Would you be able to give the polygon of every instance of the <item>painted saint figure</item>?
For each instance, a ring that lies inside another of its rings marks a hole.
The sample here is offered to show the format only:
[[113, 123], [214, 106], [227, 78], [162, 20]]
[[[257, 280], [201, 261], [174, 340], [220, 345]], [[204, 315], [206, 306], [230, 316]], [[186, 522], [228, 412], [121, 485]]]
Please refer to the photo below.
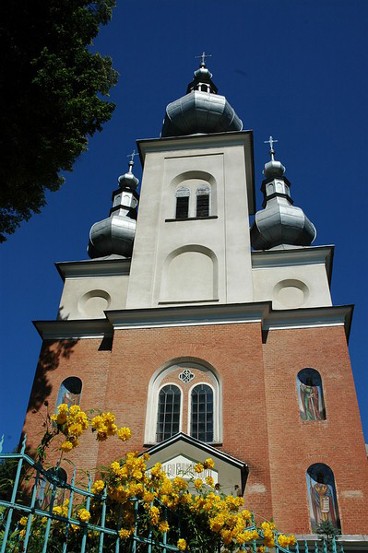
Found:
[[307, 482], [309, 499], [310, 515], [312, 531], [316, 531], [321, 523], [330, 521], [336, 529], [340, 527], [338, 513], [336, 495], [335, 491], [333, 474], [330, 468], [322, 464], [312, 465], [307, 473]]
[[298, 373], [297, 382], [298, 396], [300, 415], [303, 420], [325, 420], [325, 413], [322, 388], [322, 384], [320, 376], [318, 372], [312, 369], [304, 369]]

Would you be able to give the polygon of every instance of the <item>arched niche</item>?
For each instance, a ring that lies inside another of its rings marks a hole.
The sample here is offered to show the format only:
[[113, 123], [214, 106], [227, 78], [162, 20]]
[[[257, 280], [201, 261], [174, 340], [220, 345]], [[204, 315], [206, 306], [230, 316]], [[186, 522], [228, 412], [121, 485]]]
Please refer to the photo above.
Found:
[[160, 301], [172, 303], [211, 301], [218, 299], [218, 264], [216, 255], [212, 250], [200, 245], [187, 245], [175, 250], [168, 255], [164, 263], [161, 284]]

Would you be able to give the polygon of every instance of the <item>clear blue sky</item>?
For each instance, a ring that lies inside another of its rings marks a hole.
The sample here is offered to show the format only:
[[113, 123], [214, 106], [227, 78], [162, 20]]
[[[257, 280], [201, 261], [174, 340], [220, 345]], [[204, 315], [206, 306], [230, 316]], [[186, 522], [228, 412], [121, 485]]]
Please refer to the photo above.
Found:
[[[55, 319], [63, 285], [53, 262], [87, 259], [86, 248], [90, 225], [108, 215], [117, 177], [127, 170], [127, 156], [135, 146], [135, 139], [159, 137], [166, 104], [183, 95], [198, 63], [195, 57], [204, 50], [213, 55], [207, 62], [220, 94], [224, 94], [244, 122], [244, 129], [254, 129], [256, 180], [257, 191], [261, 185], [263, 164], [268, 160], [266, 141], [270, 134], [278, 139], [277, 156], [286, 166], [295, 204], [301, 206], [318, 229], [317, 245], [336, 244], [331, 294], [335, 305], [356, 304], [350, 341], [351, 357], [365, 433], [368, 442], [367, 301], [367, 181], [366, 170], [368, 123], [368, 54], [366, 32], [368, 20], [368, 2], [364, 0], [127, 0], [119, 0], [112, 22], [101, 31], [95, 47], [112, 58], [121, 78], [111, 95], [117, 107], [112, 119], [100, 134], [90, 141], [89, 151], [80, 158], [61, 191], [49, 195], [47, 207], [18, 230], [0, 249], [1, 277], [1, 401], [0, 434], [6, 433], [5, 450], [11, 450], [17, 442], [21, 429], [41, 343], [31, 321]], [[140, 177], [141, 170], [137, 161], [134, 172]], [[261, 206], [261, 196], [258, 191], [257, 207]]]

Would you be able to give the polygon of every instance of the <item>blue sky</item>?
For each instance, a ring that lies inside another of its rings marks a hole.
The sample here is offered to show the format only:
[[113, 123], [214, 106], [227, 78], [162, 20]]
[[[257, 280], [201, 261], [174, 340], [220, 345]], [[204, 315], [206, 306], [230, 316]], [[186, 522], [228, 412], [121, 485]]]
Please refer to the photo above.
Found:
[[[336, 244], [331, 296], [335, 305], [355, 304], [350, 343], [351, 358], [366, 439], [368, 442], [367, 312], [367, 217], [366, 168], [368, 125], [368, 92], [366, 30], [368, 19], [368, 2], [364, 0], [123, 0], [119, 0], [112, 22], [101, 31], [95, 46], [103, 53], [112, 57], [121, 79], [110, 95], [117, 106], [112, 118], [101, 133], [91, 139], [88, 152], [81, 156], [60, 191], [49, 195], [47, 208], [24, 225], [0, 248], [1, 364], [2, 390], [0, 434], [5, 433], [5, 449], [10, 450], [16, 445], [21, 429], [41, 343], [31, 321], [55, 319], [63, 284], [54, 266], [54, 262], [86, 259], [89, 226], [108, 215], [111, 195], [118, 176], [127, 170], [127, 155], [135, 148], [135, 139], [159, 137], [166, 104], [184, 94], [199, 61], [194, 58], [204, 50], [211, 54], [208, 64], [220, 93], [225, 95], [244, 123], [244, 129], [254, 129], [257, 207], [261, 206], [260, 188], [263, 164], [268, 160], [266, 141], [271, 133], [277, 139], [276, 156], [286, 166], [295, 204], [301, 207], [317, 228], [316, 245]], [[136, 161], [135, 172], [140, 179], [142, 169]]]

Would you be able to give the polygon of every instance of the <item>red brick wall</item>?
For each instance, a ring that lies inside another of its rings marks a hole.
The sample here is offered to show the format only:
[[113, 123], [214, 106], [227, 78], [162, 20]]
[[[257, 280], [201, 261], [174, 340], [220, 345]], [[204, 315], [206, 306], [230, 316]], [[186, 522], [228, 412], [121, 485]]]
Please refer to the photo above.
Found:
[[[305, 473], [308, 467], [315, 463], [325, 463], [334, 472], [342, 529], [345, 534], [368, 533], [368, 467], [354, 385], [343, 326], [270, 331], [264, 348], [268, 426], [270, 439], [270, 463], [273, 509], [275, 520], [285, 531], [310, 532]], [[327, 420], [321, 421], [304, 421], [300, 418], [297, 400], [296, 377], [300, 370], [309, 367], [316, 369], [322, 377]]]
[[[98, 339], [87, 339], [66, 343], [62, 349], [57, 343], [46, 343], [42, 351], [26, 425], [33, 446], [40, 440], [40, 414], [31, 412], [33, 408], [39, 409], [46, 396], [53, 412], [60, 383], [69, 376], [77, 376], [83, 380], [81, 407], [114, 411], [118, 425], [130, 426], [134, 438], [125, 444], [113, 438], [99, 445], [92, 433], [83, 437], [83, 445], [70, 456], [79, 467], [91, 469], [100, 464], [106, 464], [131, 449], [141, 451], [143, 446], [148, 385], [153, 374], [169, 365], [171, 361], [190, 358], [204, 361], [214, 367], [222, 386], [223, 428], [223, 450], [248, 464], [250, 471], [245, 494], [247, 506], [265, 518], [273, 517], [282, 530], [310, 534], [305, 472], [312, 463], [322, 462], [330, 466], [335, 476], [343, 533], [368, 533], [367, 464], [356, 399], [343, 328], [339, 327], [270, 331], [263, 345], [260, 323], [247, 323], [161, 328], [119, 330], [115, 332], [111, 351], [106, 350]], [[296, 374], [304, 367], [312, 367], [320, 372], [323, 382], [327, 416], [327, 421], [304, 421], [300, 420], [296, 391]]]

